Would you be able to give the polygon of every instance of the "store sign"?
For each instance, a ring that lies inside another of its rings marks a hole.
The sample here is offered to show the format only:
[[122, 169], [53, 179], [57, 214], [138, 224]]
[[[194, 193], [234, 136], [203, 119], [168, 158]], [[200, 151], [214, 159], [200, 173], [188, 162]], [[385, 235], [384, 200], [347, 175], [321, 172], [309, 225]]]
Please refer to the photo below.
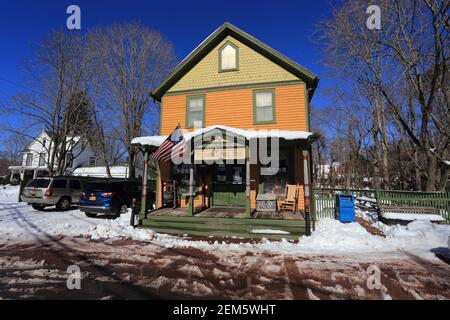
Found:
[[239, 160], [240, 159], [245, 159], [246, 155], [246, 148], [223, 148], [219, 149], [210, 149], [194, 150], [194, 159], [200, 161], [230, 160], [233, 159]]

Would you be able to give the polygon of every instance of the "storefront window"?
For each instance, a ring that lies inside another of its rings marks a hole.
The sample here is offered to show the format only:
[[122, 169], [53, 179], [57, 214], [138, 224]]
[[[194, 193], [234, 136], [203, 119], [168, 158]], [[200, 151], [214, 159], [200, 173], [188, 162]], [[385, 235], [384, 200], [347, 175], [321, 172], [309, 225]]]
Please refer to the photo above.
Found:
[[[175, 180], [177, 185], [177, 192], [179, 195], [184, 194], [188, 194], [189, 192], [190, 169], [189, 165], [183, 164], [179, 165], [177, 165], [173, 166], [173, 170], [172, 172], [173, 176], [173, 180]], [[196, 178], [194, 174], [194, 185], [196, 185]]]
[[285, 189], [287, 184], [293, 183], [293, 178], [294, 174], [293, 167], [293, 154], [292, 150], [286, 149], [281, 149], [280, 154], [279, 169], [276, 175], [261, 175], [261, 182], [264, 186], [263, 191], [265, 193], [272, 193], [278, 195], [285, 195]]

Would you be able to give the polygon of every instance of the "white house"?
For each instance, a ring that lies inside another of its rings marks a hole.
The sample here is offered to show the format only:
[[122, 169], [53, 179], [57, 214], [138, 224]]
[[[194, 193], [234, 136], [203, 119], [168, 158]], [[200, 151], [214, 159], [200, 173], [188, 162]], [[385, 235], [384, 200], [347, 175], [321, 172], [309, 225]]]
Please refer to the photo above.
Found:
[[[21, 180], [48, 175], [48, 164], [54, 151], [54, 145], [48, 132], [42, 130], [38, 135], [23, 151], [22, 164], [19, 166], [12, 166], [8, 168], [11, 170], [11, 180], [20, 177]], [[106, 177], [106, 168], [100, 165], [96, 156], [89, 143], [78, 137], [66, 139], [69, 144], [65, 162], [65, 175], [87, 176], [100, 177]], [[128, 178], [128, 170], [124, 170], [122, 166], [111, 166], [111, 175], [116, 178]], [[54, 170], [57, 169], [56, 164]]]

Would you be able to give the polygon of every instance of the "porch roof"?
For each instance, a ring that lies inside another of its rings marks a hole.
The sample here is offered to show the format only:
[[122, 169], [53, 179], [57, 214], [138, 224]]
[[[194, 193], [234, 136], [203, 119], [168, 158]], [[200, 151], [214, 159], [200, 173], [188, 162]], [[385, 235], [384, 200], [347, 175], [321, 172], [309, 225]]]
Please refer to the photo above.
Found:
[[[186, 141], [190, 141], [191, 139], [213, 130], [217, 129], [227, 131], [239, 136], [245, 137], [248, 140], [262, 138], [274, 138], [276, 137], [281, 139], [290, 140], [306, 140], [314, 135], [313, 133], [305, 131], [272, 130], [248, 130], [226, 126], [220, 125], [207, 126], [208, 127], [190, 132], [185, 132], [184, 135]], [[153, 146], [158, 147], [166, 140], [168, 136], [151, 136], [137, 137], [132, 140], [132, 144], [136, 144], [148, 146]]]
[[36, 169], [41, 170], [46, 170], [47, 168], [47, 166], [11, 166], [7, 168], [10, 170], [34, 170]]

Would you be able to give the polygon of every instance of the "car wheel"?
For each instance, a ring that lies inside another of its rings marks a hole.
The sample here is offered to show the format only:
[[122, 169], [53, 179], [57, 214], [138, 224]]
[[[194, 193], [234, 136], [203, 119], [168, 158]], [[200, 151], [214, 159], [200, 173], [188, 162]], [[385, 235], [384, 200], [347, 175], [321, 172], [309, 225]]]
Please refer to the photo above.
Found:
[[56, 209], [60, 211], [64, 211], [68, 209], [69, 208], [71, 203], [69, 198], [61, 198], [56, 205]]
[[128, 206], [126, 204], [122, 204], [119, 208], [119, 210], [117, 216], [118, 217], [123, 214], [126, 214], [128, 209]]
[[98, 215], [95, 213], [94, 213], [85, 212], [85, 215], [90, 218], [94, 218]]
[[32, 208], [35, 210], [40, 211], [44, 210], [45, 206], [46, 205], [38, 204], [32, 204]]

